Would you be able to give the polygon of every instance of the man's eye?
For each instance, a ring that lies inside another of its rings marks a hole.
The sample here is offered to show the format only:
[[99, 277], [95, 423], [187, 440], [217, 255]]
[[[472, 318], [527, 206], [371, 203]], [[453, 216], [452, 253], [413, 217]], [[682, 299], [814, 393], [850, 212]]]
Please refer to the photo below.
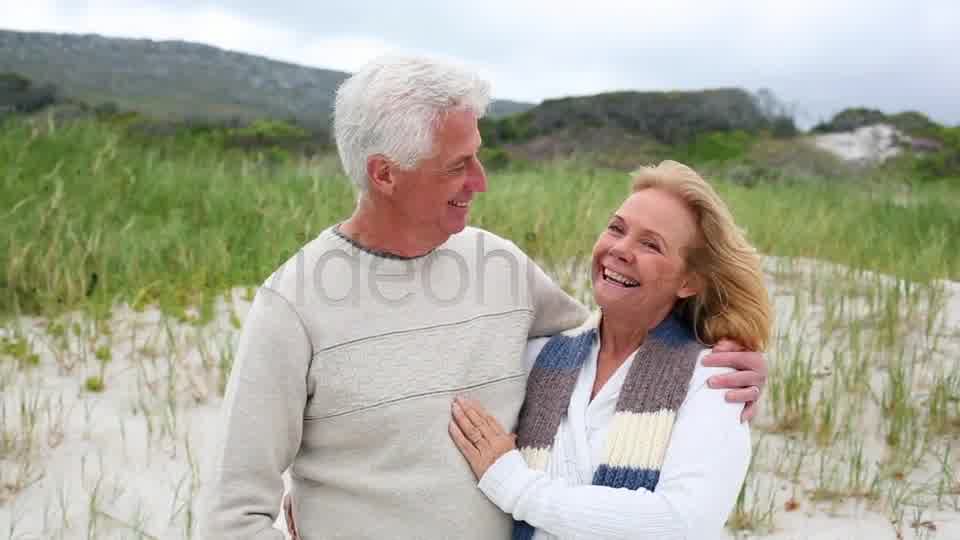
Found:
[[644, 241], [643, 244], [644, 246], [653, 250], [659, 253], [661, 252], [659, 245], [652, 241]]
[[611, 224], [609, 225], [608, 226], [608, 230], [609, 230], [620, 233], [622, 232], [622, 228], [619, 225], [615, 224]]

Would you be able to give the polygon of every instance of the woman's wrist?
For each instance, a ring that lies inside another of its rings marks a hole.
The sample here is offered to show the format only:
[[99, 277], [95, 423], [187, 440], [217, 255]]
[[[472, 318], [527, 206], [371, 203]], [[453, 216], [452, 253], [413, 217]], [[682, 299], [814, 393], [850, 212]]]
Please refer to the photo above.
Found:
[[487, 470], [478, 482], [478, 488], [496, 505], [505, 512], [512, 513], [513, 507], [519, 496], [519, 491], [525, 482], [525, 473], [530, 471], [520, 452], [515, 449], [500, 456]]

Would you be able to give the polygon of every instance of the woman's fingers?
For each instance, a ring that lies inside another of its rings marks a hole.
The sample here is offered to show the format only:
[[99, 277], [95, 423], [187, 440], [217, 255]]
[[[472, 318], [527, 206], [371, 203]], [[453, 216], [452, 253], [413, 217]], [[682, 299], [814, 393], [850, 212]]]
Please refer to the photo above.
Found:
[[486, 438], [492, 439], [499, 437], [507, 436], [508, 434], [497, 418], [491, 414], [477, 401], [471, 398], [463, 397], [459, 397], [454, 400], [460, 404], [462, 408], [471, 420]]
[[498, 457], [506, 451], [515, 447], [516, 436], [507, 432], [496, 418], [490, 414], [475, 400], [467, 398], [460, 398], [459, 402], [461, 403], [467, 415], [483, 434], [482, 446], [481, 451], [486, 452], [491, 451], [494, 457]]
[[476, 401], [462, 397], [456, 397], [451, 405], [453, 417], [449, 427], [450, 435], [469, 463], [476, 477], [481, 478], [492, 464], [503, 455], [516, 447], [516, 435], [505, 433], [499, 422], [492, 416]]
[[[488, 428], [488, 432], [495, 436], [506, 435], [506, 432], [503, 428], [498, 420], [492, 415], [476, 400], [469, 398], [460, 398], [462, 402], [468, 410], [471, 409], [477, 412], [482, 417], [484, 425]], [[483, 430], [483, 425], [479, 427]]]
[[460, 402], [468, 418], [474, 426], [481, 430], [481, 432], [485, 432], [489, 430], [486, 418], [479, 412], [468, 402]]
[[497, 436], [502, 436], [507, 435], [507, 432], [496, 418], [488, 413], [486, 415], [487, 424], [490, 428], [493, 433]]
[[448, 427], [448, 431], [451, 437], [464, 456], [471, 462], [479, 458], [479, 451], [469, 439], [465, 435], [456, 421], [450, 421]]
[[491, 430], [484, 417], [474, 408], [468, 403], [461, 401], [462, 407], [468, 420], [472, 423], [473, 427], [479, 435], [475, 439], [471, 437], [478, 449], [483, 453], [487, 453], [491, 450], [493, 442], [496, 436]]
[[452, 406], [452, 410], [455, 421], [461, 431], [464, 435], [473, 445], [477, 445], [482, 440], [483, 435], [479, 428], [471, 418], [467, 414], [466, 410], [461, 406], [459, 402], [455, 400]]

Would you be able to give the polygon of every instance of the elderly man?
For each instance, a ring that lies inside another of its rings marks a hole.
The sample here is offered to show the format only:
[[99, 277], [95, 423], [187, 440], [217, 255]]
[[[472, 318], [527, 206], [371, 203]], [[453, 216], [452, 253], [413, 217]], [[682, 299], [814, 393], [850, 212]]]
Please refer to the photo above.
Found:
[[[224, 430], [213, 450], [201, 539], [282, 539], [282, 533], [273, 528], [283, 491], [282, 474], [290, 467], [292, 510], [301, 539], [426, 538], [493, 539], [509, 537], [511, 521], [477, 490], [471, 472], [448, 437], [449, 410], [454, 394], [467, 394], [486, 404], [506, 425], [513, 426], [523, 399], [526, 376], [522, 355], [528, 338], [554, 334], [580, 324], [588, 313], [509, 241], [466, 225], [473, 197], [487, 189], [485, 173], [477, 155], [481, 142], [476, 121], [488, 105], [488, 85], [472, 74], [444, 64], [416, 58], [388, 57], [375, 61], [345, 82], [337, 93], [334, 124], [337, 146], [346, 172], [359, 190], [358, 202], [352, 217], [322, 232], [268, 278], [258, 292], [245, 321], [223, 405]], [[756, 353], [727, 353], [716, 360], [743, 370], [722, 385], [741, 389], [729, 398], [735, 401], [755, 400], [764, 378], [764, 358]]]

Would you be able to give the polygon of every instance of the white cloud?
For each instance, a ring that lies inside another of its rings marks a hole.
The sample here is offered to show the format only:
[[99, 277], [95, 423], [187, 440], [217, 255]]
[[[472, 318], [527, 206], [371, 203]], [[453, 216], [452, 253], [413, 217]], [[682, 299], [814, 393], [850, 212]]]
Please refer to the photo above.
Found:
[[84, 4], [39, 0], [24, 4], [10, 0], [0, 0], [0, 26], [16, 29], [103, 33], [107, 35], [195, 41], [318, 67], [353, 70], [383, 51], [398, 51], [439, 56], [473, 65], [492, 81], [497, 96], [534, 101], [549, 97], [624, 89], [687, 89], [722, 86], [767, 87], [817, 118], [844, 106], [863, 105], [895, 110], [919, 109], [947, 122], [960, 123], [960, 62], [959, 3], [941, 0], [914, 3], [878, 0], [782, 2], [750, 1], [732, 2], [575, 0], [487, 0], [482, 8], [440, 0], [390, 3], [368, 0], [329, 3], [312, 0], [151, 0], [90, 0]]

